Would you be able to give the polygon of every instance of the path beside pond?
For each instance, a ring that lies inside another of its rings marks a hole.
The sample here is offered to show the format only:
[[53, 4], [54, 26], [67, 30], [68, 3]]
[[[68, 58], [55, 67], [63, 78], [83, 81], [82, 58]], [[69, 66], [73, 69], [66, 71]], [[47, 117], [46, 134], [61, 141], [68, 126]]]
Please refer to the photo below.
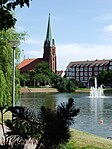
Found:
[[[36, 92], [44, 92], [48, 93], [52, 92], [56, 93], [54, 92], [60, 92], [55, 88], [34, 88], [22, 87], [20, 90], [21, 93]], [[87, 89], [84, 89], [80, 90], [82, 89], [78, 89], [74, 91], [77, 92], [88, 92], [91, 90]]]
[[58, 90], [54, 88], [32, 88], [25, 87], [21, 88], [20, 92], [22, 93], [35, 92], [48, 92], [46, 93], [51, 92], [58, 92]]
[[[21, 93], [36, 92], [42, 92], [51, 93], [49, 92], [54, 93], [52, 92], [56, 93], [54, 92], [60, 92], [55, 88], [34, 88], [22, 87], [20, 90]], [[83, 88], [81, 89], [77, 89], [73, 92], [85, 93], [88, 92], [89, 94], [90, 90], [89, 88]], [[105, 88], [104, 91], [112, 91], [112, 88]]]

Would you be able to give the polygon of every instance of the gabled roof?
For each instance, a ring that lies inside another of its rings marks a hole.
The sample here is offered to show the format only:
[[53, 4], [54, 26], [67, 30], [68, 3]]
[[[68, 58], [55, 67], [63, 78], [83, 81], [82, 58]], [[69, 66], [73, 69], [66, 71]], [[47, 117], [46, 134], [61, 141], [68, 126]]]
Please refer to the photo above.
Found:
[[101, 66], [106, 65], [104, 66], [108, 65], [110, 60], [89, 60], [91, 61], [88, 60], [86, 61], [78, 61], [70, 62], [67, 67], [68, 68], [72, 67], [76, 67], [77, 65], [77, 67], [86, 66], [92, 66], [90, 67], [97, 66], [101, 65], [99, 66], [103, 65]]
[[38, 58], [32, 58], [30, 59], [24, 59], [18, 66], [19, 70], [20, 69], [29, 64]]
[[74, 67], [78, 66], [78, 67], [82, 66], [89, 65], [95, 61], [90, 61], [86, 60], [88, 61], [78, 61], [70, 62], [68, 66], [67, 67], [67, 68]]
[[43, 60], [43, 58], [32, 58], [30, 59], [26, 59], [21, 62], [17, 67], [20, 71], [21, 72], [25, 72], [34, 70], [34, 69], [37, 64], [42, 62]]

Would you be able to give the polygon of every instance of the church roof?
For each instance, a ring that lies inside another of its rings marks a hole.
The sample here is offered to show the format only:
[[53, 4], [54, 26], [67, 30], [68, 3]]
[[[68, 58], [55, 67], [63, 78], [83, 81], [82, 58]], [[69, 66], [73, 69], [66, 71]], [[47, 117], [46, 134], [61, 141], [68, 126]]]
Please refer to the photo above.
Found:
[[34, 70], [34, 67], [39, 63], [43, 61], [43, 58], [32, 58], [30, 59], [29, 57], [28, 59], [24, 59], [17, 67], [20, 71], [21, 72], [25, 73], [25, 72]]

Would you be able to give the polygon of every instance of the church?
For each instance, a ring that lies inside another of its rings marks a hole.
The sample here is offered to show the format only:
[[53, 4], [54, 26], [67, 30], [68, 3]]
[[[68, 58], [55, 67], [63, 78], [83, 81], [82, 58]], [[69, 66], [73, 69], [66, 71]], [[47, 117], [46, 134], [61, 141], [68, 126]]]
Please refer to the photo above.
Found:
[[49, 65], [49, 68], [51, 68], [52, 72], [57, 73], [57, 63], [56, 50], [55, 41], [52, 36], [51, 23], [50, 13], [48, 19], [48, 24], [47, 29], [46, 38], [44, 42], [44, 47], [43, 58], [31, 58], [25, 59], [18, 65], [18, 69], [19, 69], [21, 74], [26, 73], [35, 69], [33, 68], [38, 64], [44, 61], [45, 63], [46, 61]]

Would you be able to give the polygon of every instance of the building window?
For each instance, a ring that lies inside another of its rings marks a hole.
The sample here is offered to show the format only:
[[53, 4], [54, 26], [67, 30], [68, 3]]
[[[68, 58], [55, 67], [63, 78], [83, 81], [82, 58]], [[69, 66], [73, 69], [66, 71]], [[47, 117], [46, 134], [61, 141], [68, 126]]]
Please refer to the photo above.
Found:
[[102, 67], [99, 67], [99, 70], [102, 70]]
[[72, 71], [75, 71], [75, 68], [72, 68]]
[[109, 66], [109, 70], [112, 70], [112, 66]]
[[83, 77], [80, 77], [80, 81], [83, 81]]
[[87, 72], [84, 72], [84, 76], [87, 76]]
[[97, 72], [98, 68], [99, 67], [94, 67], [94, 71], [95, 69]]
[[92, 72], [89, 72], [89, 76], [92, 76]]
[[72, 72], [72, 76], [75, 76], [75, 74], [76, 73]]
[[92, 71], [92, 67], [89, 67], [89, 71]]
[[104, 70], [107, 70], [107, 67], [104, 67]]
[[83, 68], [81, 66], [80, 71], [83, 71]]
[[87, 77], [84, 77], [84, 80], [87, 81]]
[[85, 66], [84, 71], [87, 71], [87, 67], [86, 68]]
[[71, 71], [71, 68], [68, 68], [68, 71]]
[[83, 76], [83, 72], [80, 72], [80, 76]]
[[94, 75], [97, 76], [98, 74], [98, 72], [94, 72]]
[[71, 72], [68, 73], [70, 77], [72, 74]]
[[77, 71], [76, 76], [79, 76], [79, 72], [78, 73]]
[[76, 80], [79, 81], [79, 77], [76, 77]]
[[66, 73], [68, 70], [69, 69], [66, 69]]
[[79, 68], [76, 68], [76, 71], [79, 71]]
[[110, 65], [112, 65], [112, 62], [110, 62]]

